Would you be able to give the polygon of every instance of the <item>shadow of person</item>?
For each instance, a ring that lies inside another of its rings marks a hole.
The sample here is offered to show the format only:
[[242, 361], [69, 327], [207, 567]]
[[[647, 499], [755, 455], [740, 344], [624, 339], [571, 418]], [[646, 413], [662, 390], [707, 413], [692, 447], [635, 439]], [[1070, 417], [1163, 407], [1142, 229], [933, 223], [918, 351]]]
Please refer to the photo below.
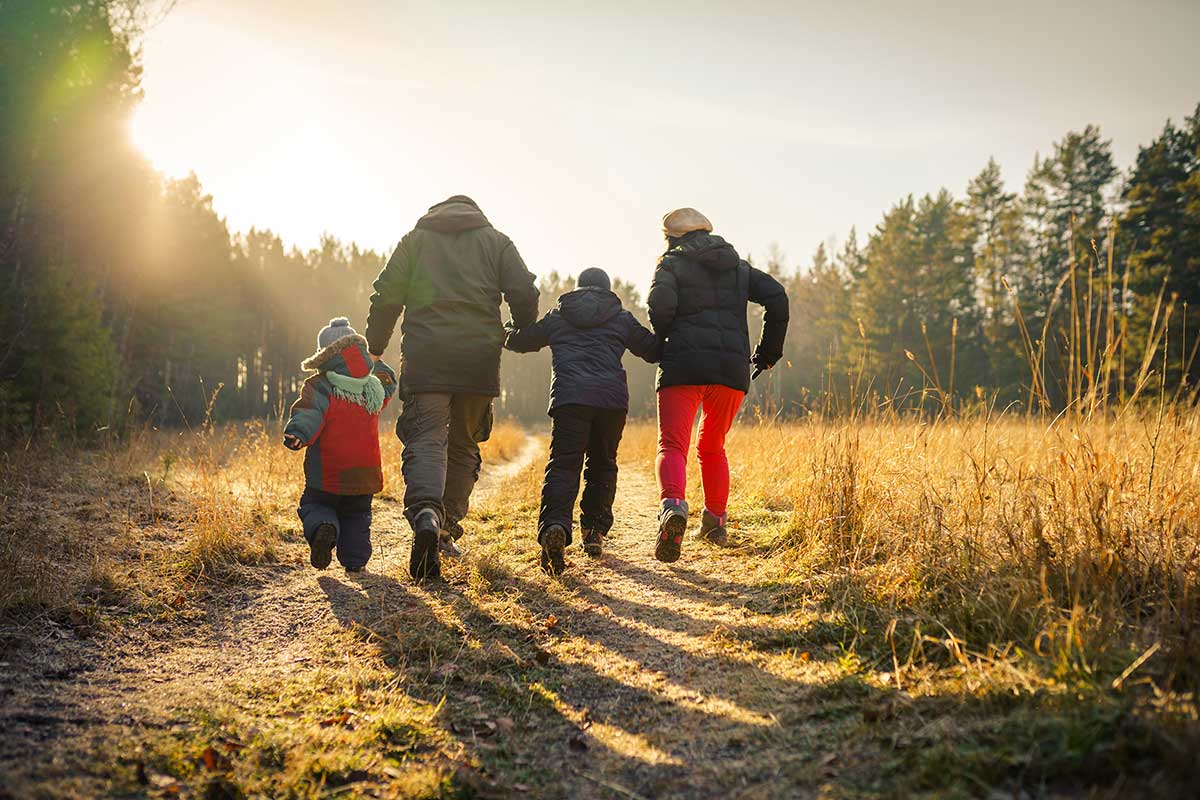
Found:
[[[376, 573], [338, 579], [327, 575], [317, 579], [339, 621], [396, 657], [393, 668], [404, 676], [403, 689], [414, 699], [442, 707], [438, 723], [485, 771], [503, 780], [527, 784], [541, 780], [538, 796], [587, 797], [596, 793], [598, 779], [653, 797], [725, 796], [733, 787], [766, 780], [765, 763], [754, 759], [754, 750], [779, 732], [770, 715], [780, 709], [763, 704], [737, 709], [746, 700], [736, 688], [755, 667], [718, 655], [694, 653], [594, 611], [582, 611], [518, 576], [501, 577], [498, 591], [481, 598], [450, 583], [421, 588]], [[564, 645], [563, 631], [511, 612], [514, 606], [570, 619], [568, 635], [586, 637], [617, 657], [607, 664], [574, 657]], [[725, 673], [733, 686], [681, 695], [681, 665], [691, 671]], [[783, 704], [807, 688], [762, 672], [755, 683], [765, 682], [774, 703]], [[479, 737], [479, 715], [516, 719], [520, 735]], [[549, 756], [553, 763], [573, 764], [576, 768], [530, 777], [528, 764], [544, 764]], [[624, 674], [618, 663], [632, 664], [639, 675]], [[803, 773], [808, 762], [801, 758], [791, 768]], [[640, 609], [630, 606], [621, 612], [636, 615]], [[681, 731], [697, 732], [694, 737], [680, 736]]]
[[660, 590], [705, 603], [721, 603], [734, 607], [743, 605], [748, 595], [761, 593], [761, 589], [752, 585], [703, 576], [687, 568], [677, 565], [663, 565], [663, 570], [649, 569], [611, 552], [606, 552], [597, 566], [601, 567]]

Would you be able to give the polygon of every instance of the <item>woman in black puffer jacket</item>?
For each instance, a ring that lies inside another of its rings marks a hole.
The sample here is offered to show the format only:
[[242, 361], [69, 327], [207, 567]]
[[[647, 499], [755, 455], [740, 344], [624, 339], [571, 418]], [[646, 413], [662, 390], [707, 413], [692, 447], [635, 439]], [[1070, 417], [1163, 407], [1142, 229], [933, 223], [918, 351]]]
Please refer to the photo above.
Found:
[[[659, 445], [656, 466], [661, 499], [656, 557], [666, 563], [678, 560], [689, 511], [685, 498], [687, 453], [697, 409], [702, 411], [697, 448], [706, 503], [697, 537], [721, 545], [727, 540], [725, 524], [729, 487], [729, 471], [724, 439], [750, 386], [752, 364], [756, 371], [771, 369], [781, 357], [789, 318], [787, 294], [780, 282], [741, 259], [733, 247], [712, 232], [712, 223], [695, 209], [682, 208], [665, 215], [662, 225], [669, 247], [657, 266], [648, 300], [652, 327], [665, 341], [658, 376]], [[763, 332], [752, 356], [746, 315], [749, 301], [765, 307]]]

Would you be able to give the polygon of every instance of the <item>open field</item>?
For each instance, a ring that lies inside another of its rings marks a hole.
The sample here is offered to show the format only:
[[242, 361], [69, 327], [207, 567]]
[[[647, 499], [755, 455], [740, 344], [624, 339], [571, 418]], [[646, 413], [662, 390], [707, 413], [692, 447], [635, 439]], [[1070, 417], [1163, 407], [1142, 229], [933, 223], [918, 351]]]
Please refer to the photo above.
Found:
[[[36, 441], [6, 449], [0, 479], [2, 701], [0, 796], [733, 797], [1174, 797], [1200, 780], [1194, 758], [1200, 739], [1195, 692], [1200, 679], [1200, 420], [1191, 414], [1052, 423], [1015, 419], [742, 425], [732, 435], [734, 548], [717, 549], [687, 541], [682, 561], [668, 567], [653, 560], [653, 427], [632, 424], [623, 445], [616, 527], [600, 562], [573, 551], [561, 580], [538, 570], [533, 530], [545, 439], [498, 425], [460, 563], [447, 565], [445, 584], [419, 588], [408, 581], [396, 444], [385, 436], [389, 487], [376, 504], [376, 553], [365, 576], [310, 570], [292, 507], [300, 489], [299, 459], [262, 426], [136, 438], [130, 445], [89, 453]], [[699, 511], [698, 472], [692, 464], [690, 498]]]

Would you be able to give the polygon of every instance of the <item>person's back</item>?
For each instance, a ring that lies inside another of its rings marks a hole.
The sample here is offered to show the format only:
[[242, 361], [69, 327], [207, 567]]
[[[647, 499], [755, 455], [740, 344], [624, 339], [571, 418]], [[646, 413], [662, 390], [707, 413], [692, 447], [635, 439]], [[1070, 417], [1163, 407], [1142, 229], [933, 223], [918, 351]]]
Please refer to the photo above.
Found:
[[679, 237], [662, 257], [649, 301], [651, 322], [657, 331], [669, 331], [657, 386], [719, 384], [744, 393], [749, 390], [752, 358], [748, 327], [748, 303], [752, 301], [766, 304], [782, 297], [782, 316], [774, 313], [764, 329], [762, 359], [774, 364], [782, 354], [782, 343], [787, 324], [786, 297], [778, 283], [740, 258], [735, 249], [721, 237], [704, 230], [696, 230]]
[[[741, 259], [731, 245], [712, 233], [712, 224], [695, 209], [683, 208], [664, 216], [663, 224], [669, 247], [657, 266], [648, 300], [653, 330], [665, 340], [658, 378], [659, 444], [657, 468], [662, 504], [656, 557], [669, 563], [678, 559], [688, 511], [684, 496], [686, 485], [686, 456], [697, 409], [702, 409], [698, 446], [706, 504], [698, 537], [718, 544], [726, 541], [725, 518], [730, 476], [723, 441], [750, 387], [752, 363], [757, 370], [770, 369], [780, 359], [788, 324], [788, 300], [780, 282]], [[764, 306], [765, 314], [761, 341], [751, 356], [746, 307], [750, 301]]]
[[285, 446], [295, 451], [307, 446], [304, 462], [305, 486], [298, 509], [313, 566], [323, 570], [330, 563], [332, 551], [336, 547], [338, 559], [349, 572], [361, 571], [371, 556], [370, 528], [372, 497], [384, 488], [379, 443], [379, 416], [396, 389], [396, 375], [382, 360], [371, 361], [365, 339], [351, 327], [346, 317], [333, 318], [317, 335], [318, 349], [300, 367], [313, 373], [305, 381], [282, 434]]
[[511, 239], [495, 229], [472, 199], [458, 194], [434, 206], [401, 241], [375, 283], [365, 333], [372, 356], [381, 357], [403, 312], [400, 381], [404, 410], [397, 424], [397, 434], [403, 442], [402, 463], [405, 485], [405, 514], [415, 531], [409, 569], [417, 580], [440, 575], [438, 548], [455, 555], [461, 527], [480, 468], [479, 444], [490, 436], [492, 399], [499, 394], [499, 372], [504, 333], [499, 309], [502, 298], [508, 305], [516, 326], [531, 325], [537, 318], [538, 291]]
[[613, 524], [612, 508], [618, 471], [616, 457], [627, 414], [629, 400], [626, 376], [621, 360], [626, 349], [653, 364], [661, 353], [658, 338], [635, 319], [610, 289], [608, 275], [595, 267], [580, 273], [579, 288], [560, 297], [558, 306], [536, 324], [510, 333], [505, 346], [516, 352], [532, 352], [549, 345], [552, 356], [552, 381], [549, 413], [553, 420], [550, 457], [546, 468], [538, 530], [543, 569], [556, 574], [564, 568], [563, 550], [571, 541], [573, 509], [578, 490], [580, 473], [586, 458], [585, 487], [580, 505], [584, 550], [591, 556], [601, 555], [603, 538]]
[[526, 352], [536, 331], [550, 348], [552, 356], [551, 413], [557, 405], [580, 404], [613, 409], [627, 409], [629, 400], [626, 376], [621, 359], [627, 349], [639, 356], [656, 355], [657, 341], [622, 305], [620, 300], [613, 292], [599, 287], [586, 286], [560, 296], [557, 308], [550, 311], [539, 323], [540, 333], [535, 326], [510, 336], [508, 347], [518, 352]]
[[510, 238], [495, 229], [471, 198], [459, 195], [431, 207], [402, 241], [376, 282], [366, 333], [372, 355], [382, 355], [402, 311], [401, 378], [406, 392], [459, 392], [495, 396], [499, 394], [499, 364], [504, 335], [500, 312], [501, 298], [507, 302], [517, 325], [530, 325], [536, 318], [538, 297], [532, 278]]

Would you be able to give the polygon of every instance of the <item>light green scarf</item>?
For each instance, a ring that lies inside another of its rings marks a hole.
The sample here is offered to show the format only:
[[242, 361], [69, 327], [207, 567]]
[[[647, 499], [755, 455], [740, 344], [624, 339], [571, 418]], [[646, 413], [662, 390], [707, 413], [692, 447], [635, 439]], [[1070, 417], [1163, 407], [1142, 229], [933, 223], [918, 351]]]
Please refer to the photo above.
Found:
[[381, 382], [377, 376], [373, 374], [360, 378], [351, 377], [333, 371], [329, 371], [324, 374], [333, 387], [333, 394], [355, 404], [359, 405], [372, 415], [379, 414], [383, 406], [385, 398], [385, 391]]

